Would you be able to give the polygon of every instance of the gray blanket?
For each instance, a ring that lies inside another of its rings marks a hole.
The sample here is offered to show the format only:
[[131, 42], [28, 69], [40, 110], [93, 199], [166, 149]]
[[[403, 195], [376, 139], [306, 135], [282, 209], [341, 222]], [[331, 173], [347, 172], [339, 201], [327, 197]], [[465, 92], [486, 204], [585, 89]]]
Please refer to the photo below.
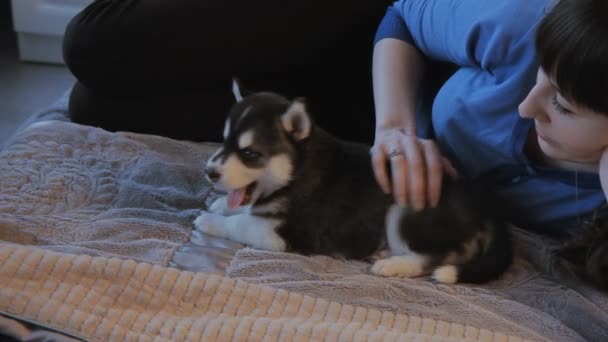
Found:
[[165, 265], [169, 263], [176, 249], [189, 240], [192, 219], [204, 204], [204, 200], [210, 190], [200, 172], [200, 163], [206, 159], [211, 149], [207, 144], [197, 145], [156, 137], [124, 133], [111, 134], [100, 129], [95, 129], [64, 122], [48, 122], [26, 130], [0, 154], [0, 189], [0, 239], [40, 245], [46, 248], [63, 252], [126, 257]]

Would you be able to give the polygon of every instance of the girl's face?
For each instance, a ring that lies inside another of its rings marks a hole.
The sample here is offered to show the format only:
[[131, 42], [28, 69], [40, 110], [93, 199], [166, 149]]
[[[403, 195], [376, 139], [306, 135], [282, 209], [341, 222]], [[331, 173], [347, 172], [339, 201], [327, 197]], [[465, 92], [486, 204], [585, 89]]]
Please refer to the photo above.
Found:
[[557, 87], [548, 77], [543, 70], [539, 68], [536, 84], [525, 99], [519, 106], [520, 117], [534, 119], [537, 137], [540, 148], [544, 154], [551, 158], [559, 160], [581, 163], [597, 163], [608, 144], [608, 115], [601, 114], [569, 102], [561, 96]]

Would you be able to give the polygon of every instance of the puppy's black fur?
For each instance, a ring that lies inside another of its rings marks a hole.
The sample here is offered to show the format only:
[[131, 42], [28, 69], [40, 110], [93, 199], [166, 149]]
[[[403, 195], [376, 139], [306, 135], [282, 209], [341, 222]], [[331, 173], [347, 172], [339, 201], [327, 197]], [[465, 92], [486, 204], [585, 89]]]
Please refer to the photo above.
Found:
[[604, 218], [586, 222], [581, 229], [575, 236], [565, 242], [563, 246], [559, 249], [557, 254], [581, 279], [602, 290], [608, 291], [608, 219]]

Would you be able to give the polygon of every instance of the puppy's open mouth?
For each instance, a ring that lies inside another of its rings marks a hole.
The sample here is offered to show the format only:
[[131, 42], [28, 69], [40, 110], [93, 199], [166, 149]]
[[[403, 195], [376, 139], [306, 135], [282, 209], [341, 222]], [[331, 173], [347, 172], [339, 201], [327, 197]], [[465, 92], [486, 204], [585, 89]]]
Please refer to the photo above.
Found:
[[232, 190], [228, 192], [227, 202], [229, 209], [233, 209], [237, 207], [249, 204], [252, 198], [253, 191], [257, 183], [253, 182], [246, 186], [238, 189]]

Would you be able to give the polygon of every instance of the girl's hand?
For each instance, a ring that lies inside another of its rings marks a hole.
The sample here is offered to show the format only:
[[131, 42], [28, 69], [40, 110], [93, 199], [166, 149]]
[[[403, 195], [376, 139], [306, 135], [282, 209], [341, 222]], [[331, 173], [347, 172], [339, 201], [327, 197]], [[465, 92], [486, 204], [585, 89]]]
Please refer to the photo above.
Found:
[[[371, 150], [372, 158], [372, 165], [376, 180], [385, 193], [393, 193], [397, 203], [403, 206], [411, 205], [418, 211], [428, 206], [435, 207], [439, 202], [443, 175], [444, 171], [455, 178], [459, 175], [447, 158], [443, 157], [434, 141], [427, 139], [421, 139], [413, 135], [406, 134], [403, 130], [396, 128], [388, 128], [377, 131], [374, 145]], [[390, 173], [387, 172], [387, 166], [390, 167]]]

